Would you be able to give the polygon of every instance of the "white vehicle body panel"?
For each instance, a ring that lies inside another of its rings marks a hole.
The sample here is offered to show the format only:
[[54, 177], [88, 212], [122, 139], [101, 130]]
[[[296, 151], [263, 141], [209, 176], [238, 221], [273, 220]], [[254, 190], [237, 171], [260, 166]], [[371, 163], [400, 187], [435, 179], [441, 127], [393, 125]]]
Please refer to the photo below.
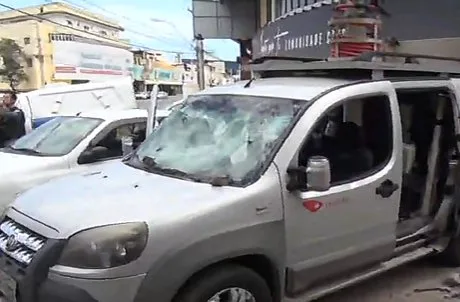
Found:
[[115, 109], [120, 110], [137, 108], [137, 104], [134, 95], [132, 84], [130, 78], [125, 78], [101, 83], [92, 83], [73, 85], [59, 85], [52, 87], [47, 87], [18, 95], [17, 106], [23, 110], [26, 118], [26, 132], [30, 132], [32, 129], [33, 120], [43, 118], [66, 115], [74, 115], [80, 112], [99, 110]]
[[[0, 202], [0, 208], [4, 207], [16, 198], [18, 194], [36, 185], [44, 183], [53, 178], [69, 174], [78, 173], [98, 167], [109, 161], [98, 162], [90, 164], [78, 164], [78, 159], [80, 155], [88, 146], [91, 141], [114, 122], [129, 121], [136, 119], [140, 121], [146, 121], [147, 117], [147, 111], [139, 109], [134, 109], [130, 110], [112, 110], [94, 111], [82, 114], [79, 116], [93, 118], [99, 118], [105, 120], [97, 127], [70, 152], [67, 155], [55, 157], [35, 156], [30, 155], [0, 152], [0, 165], [3, 167], [0, 170]], [[120, 159], [108, 160], [111, 161], [116, 161]]]

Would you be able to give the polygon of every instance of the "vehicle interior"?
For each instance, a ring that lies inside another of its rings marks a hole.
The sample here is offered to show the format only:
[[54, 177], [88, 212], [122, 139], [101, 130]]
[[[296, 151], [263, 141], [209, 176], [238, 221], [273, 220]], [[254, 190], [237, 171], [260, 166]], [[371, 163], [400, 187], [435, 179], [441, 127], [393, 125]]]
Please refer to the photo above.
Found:
[[93, 147], [103, 147], [104, 149], [103, 154], [99, 153], [97, 157], [97, 161], [107, 160], [109, 159], [121, 157], [123, 155], [122, 144], [122, 137], [127, 136], [132, 137], [133, 141], [133, 149], [137, 148], [146, 138], [146, 122], [137, 122], [139, 123], [124, 124], [119, 126], [115, 128], [110, 131], [97, 142]]
[[[401, 239], [415, 233], [432, 222], [443, 200], [453, 194], [453, 171], [458, 159], [458, 151], [456, 146], [452, 104], [454, 100], [447, 91], [431, 89], [429, 90], [397, 91], [402, 125], [403, 146], [401, 151], [403, 155], [403, 179], [397, 231], [397, 237]], [[352, 99], [329, 111], [316, 126], [313, 132], [299, 153], [299, 166], [306, 167], [310, 156], [319, 155], [328, 158], [331, 169], [331, 182], [332, 186], [366, 177], [379, 170], [390, 160], [393, 149], [392, 121], [390, 104], [386, 96], [373, 96], [360, 99]], [[297, 182], [305, 185], [306, 181], [301, 180]]]
[[402, 125], [403, 143], [403, 180], [399, 216], [398, 237], [404, 237], [409, 235], [432, 221], [445, 198], [451, 198], [453, 193], [453, 171], [458, 162], [458, 150], [456, 146], [453, 105], [454, 98], [447, 91], [439, 90], [428, 90], [424, 91], [400, 91], [398, 95]]
[[329, 159], [331, 170], [331, 186], [337, 185], [366, 177], [378, 170], [390, 159], [392, 152], [392, 146], [391, 111], [388, 99], [383, 96], [374, 96], [361, 99], [352, 99], [341, 105], [330, 110], [317, 124], [313, 132], [299, 153], [299, 166], [306, 166], [310, 157], [316, 155], [324, 156]]

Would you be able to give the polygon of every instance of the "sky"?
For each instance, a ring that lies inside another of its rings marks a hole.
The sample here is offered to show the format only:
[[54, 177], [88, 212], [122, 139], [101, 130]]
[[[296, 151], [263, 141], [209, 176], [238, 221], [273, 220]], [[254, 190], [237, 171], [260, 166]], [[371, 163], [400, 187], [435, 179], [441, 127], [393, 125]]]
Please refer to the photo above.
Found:
[[[193, 33], [192, 14], [187, 10], [192, 8], [191, 0], [78, 0], [62, 0], [62, 2], [103, 15], [107, 18], [118, 22], [126, 29], [121, 37], [129, 39], [131, 43], [148, 48], [159, 50], [176, 51], [180, 51], [185, 52], [184, 57], [193, 57]], [[216, 56], [224, 60], [234, 61], [239, 53], [239, 49], [238, 44], [230, 40], [205, 40], [205, 50], [212, 52]], [[0, 3], [16, 8], [26, 7], [26, 6], [43, 4], [53, 1], [21, 0], [0, 0]], [[5, 9], [1, 8], [0, 11]]]

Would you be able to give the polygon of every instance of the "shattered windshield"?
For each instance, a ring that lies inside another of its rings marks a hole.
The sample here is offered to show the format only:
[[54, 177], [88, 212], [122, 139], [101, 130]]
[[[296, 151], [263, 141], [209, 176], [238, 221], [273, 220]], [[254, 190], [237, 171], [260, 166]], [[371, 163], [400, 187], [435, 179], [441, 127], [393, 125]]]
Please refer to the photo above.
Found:
[[103, 120], [94, 118], [76, 117], [58, 117], [47, 122], [31, 132], [20, 138], [7, 149], [14, 151], [32, 154], [33, 155], [60, 156], [67, 154], [72, 150], [99, 125], [101, 124]]
[[135, 155], [138, 161], [166, 171], [175, 171], [185, 175], [200, 177], [204, 181], [217, 177], [230, 179], [229, 184], [243, 184], [251, 177], [254, 172], [259, 170], [289, 127], [305, 102], [297, 100], [250, 96], [224, 95], [191, 96], [179, 109], [173, 111], [140, 147]]

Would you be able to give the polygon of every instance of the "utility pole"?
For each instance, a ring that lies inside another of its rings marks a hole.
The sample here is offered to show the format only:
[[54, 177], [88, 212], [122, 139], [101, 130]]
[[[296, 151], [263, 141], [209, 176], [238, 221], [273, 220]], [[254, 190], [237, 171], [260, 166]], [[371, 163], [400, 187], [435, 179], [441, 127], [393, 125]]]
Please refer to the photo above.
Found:
[[200, 91], [201, 90], [205, 89], [205, 74], [204, 49], [203, 38], [201, 34], [199, 34], [195, 36], [196, 44], [196, 49], [195, 47], [197, 59], [197, 78]]
[[182, 62], [182, 57], [181, 53], [177, 53], [176, 56], [175, 60], [176, 58], [176, 63], [181, 64]]
[[44, 67], [45, 69], [43, 50], [42, 46], [42, 42], [40, 30], [41, 21], [37, 21], [36, 26], [37, 45], [38, 51], [38, 57], [40, 72], [40, 81], [41, 79], [40, 87], [42, 87], [45, 83], [46, 81], [45, 76], [45, 72]]
[[149, 136], [153, 131], [156, 125], [156, 116], [158, 104], [158, 96], [159, 88], [157, 83], [153, 87], [150, 98], [149, 103], [148, 111], [147, 126], [146, 135]]

